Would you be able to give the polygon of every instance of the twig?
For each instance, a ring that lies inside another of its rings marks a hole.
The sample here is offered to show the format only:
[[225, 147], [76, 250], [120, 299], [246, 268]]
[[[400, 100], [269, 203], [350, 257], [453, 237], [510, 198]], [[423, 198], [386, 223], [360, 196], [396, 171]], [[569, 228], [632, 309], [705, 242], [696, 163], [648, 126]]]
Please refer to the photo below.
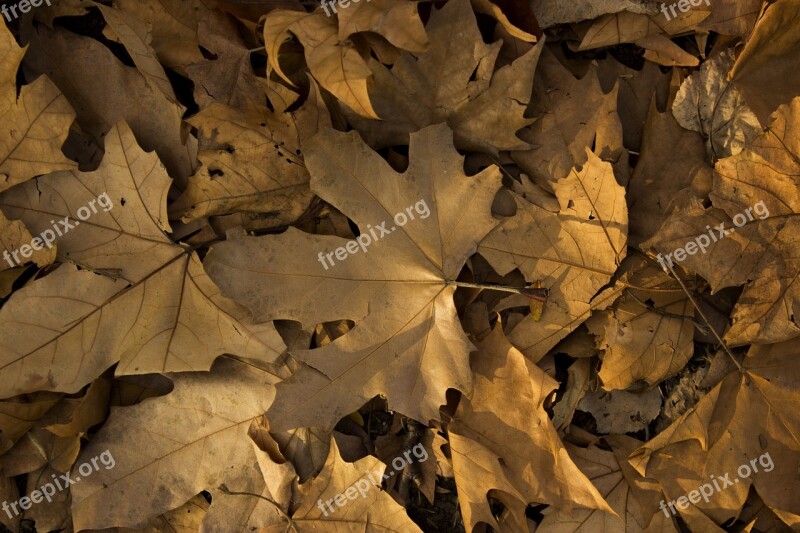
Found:
[[671, 264], [667, 263], [667, 267], [672, 275], [680, 285], [686, 295], [711, 332], [718, 341], [720, 345], [728, 355], [741, 373], [745, 376], [745, 381], [749, 383], [749, 379], [745, 370], [738, 361], [724, 341], [713, 327], [703, 311], [695, 301], [690, 292], [686, 287], [682, 280], [674, 271]]

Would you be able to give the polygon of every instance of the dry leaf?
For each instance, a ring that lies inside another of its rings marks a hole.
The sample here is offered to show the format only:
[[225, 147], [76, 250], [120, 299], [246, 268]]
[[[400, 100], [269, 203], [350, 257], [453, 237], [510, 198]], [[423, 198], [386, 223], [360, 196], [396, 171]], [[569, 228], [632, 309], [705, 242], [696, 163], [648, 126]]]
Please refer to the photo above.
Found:
[[[667, 495], [673, 499], [717, 477], [722, 490], [716, 491], [709, 502], [700, 501], [681, 514], [687, 516], [706, 514], [718, 524], [737, 514], [752, 484], [767, 505], [776, 512], [800, 514], [800, 486], [797, 482], [797, 469], [800, 464], [800, 444], [796, 436], [800, 430], [800, 418], [798, 414], [798, 344], [790, 341], [785, 343], [752, 347], [742, 363], [742, 371], [733, 370], [690, 411], [632, 454], [631, 463], [640, 474], [655, 478], [664, 485]], [[738, 469], [744, 464], [752, 471], [752, 461], [761, 466], [758, 472], [747, 475]], [[731, 487], [721, 480], [728, 473]]]
[[[451, 134], [445, 125], [431, 126], [412, 136], [409, 169], [400, 175], [354, 135], [324, 131], [308, 144], [304, 155], [311, 174], [311, 189], [346, 213], [366, 236], [380, 226], [391, 233], [340, 263], [325, 266], [318, 258], [347, 243], [343, 238], [305, 234], [292, 228], [282, 235], [239, 239], [214, 246], [206, 259], [206, 268], [224, 293], [250, 308], [256, 321], [283, 319], [300, 321], [305, 327], [346, 317], [356, 323], [353, 330], [325, 347], [308, 351], [293, 351], [294, 356], [310, 365], [281, 385], [277, 402], [270, 410], [274, 430], [308, 426], [328, 428], [376, 394], [387, 394], [392, 407], [420, 421], [436, 418], [447, 388], [470, 390], [467, 357], [471, 346], [460, 326], [452, 300], [454, 281], [467, 258], [475, 251], [477, 242], [496, 225], [489, 208], [500, 183], [500, 174], [494, 167], [468, 179], [463, 172], [463, 158], [453, 149]], [[399, 212], [408, 218], [407, 207], [419, 217], [401, 225], [392, 218]], [[331, 303], [326, 306], [317, 305], [320, 300]]]
[[5, 59], [0, 71], [0, 113], [4, 118], [4, 125], [0, 131], [0, 192], [37, 175], [58, 170], [68, 170], [76, 167], [75, 163], [67, 159], [60, 150], [67, 136], [69, 128], [75, 117], [75, 113], [65, 97], [49, 79], [42, 77], [23, 87], [18, 97], [16, 87], [17, 72], [26, 50], [19, 47], [4, 23], [0, 23], [0, 53]]
[[700, 71], [687, 78], [682, 84], [672, 106], [673, 114], [682, 127], [702, 134], [707, 140], [707, 147], [714, 160], [738, 154], [761, 130], [758, 120], [747, 105], [736, 87], [727, 79], [728, 73], [734, 62], [733, 51], [726, 51], [701, 65]]
[[664, 517], [658, 508], [658, 503], [662, 496], [657, 484], [640, 476], [627, 462], [627, 455], [642, 443], [632, 438], [623, 436], [606, 437], [613, 451], [606, 451], [598, 447], [582, 448], [570, 445], [565, 446], [576, 464], [598, 489], [600, 493], [619, 516], [615, 517], [597, 510], [576, 510], [571, 513], [549, 509], [544, 512], [544, 519], [537, 528], [537, 533], [582, 533], [586, 532], [607, 533], [615, 533], [622, 531], [629, 533], [677, 533], [678, 529], [668, 518]]
[[[362, 132], [370, 146], [381, 147], [407, 143], [409, 134], [429, 125], [445, 121], [454, 130], [457, 146], [479, 151], [516, 150], [529, 147], [515, 135], [516, 131], [532, 122], [523, 116], [530, 100], [533, 74], [542, 47], [540, 43], [511, 64], [492, 72], [500, 46], [499, 42], [489, 45], [483, 44], [469, 0], [455, 0], [434, 11], [426, 28], [431, 47], [415, 55], [403, 53], [390, 70], [374, 60], [370, 60], [369, 67], [376, 80], [369, 97], [381, 121], [371, 121], [355, 116], [347, 117]], [[475, 42], [475, 46], [462, 46], [464, 41]]]
[[[782, 104], [789, 104], [796, 96], [800, 95], [800, 71], [796, 51], [800, 43], [800, 34], [790, 30], [800, 19], [800, 0], [783, 0], [771, 4], [757, 23], [752, 35], [730, 73], [730, 77], [736, 87], [741, 90], [749, 106], [757, 116], [762, 125], [769, 124], [771, 114]], [[744, 5], [751, 5], [748, 1]]]
[[[225, 358], [215, 368], [213, 373], [194, 373], [175, 376], [175, 390], [167, 396], [115, 411], [77, 461], [81, 463], [107, 450], [116, 462], [114, 468], [102, 468], [72, 486], [73, 503], [72, 510], [75, 530], [116, 526], [141, 527], [148, 517], [168, 511], [184, 503], [204, 489], [216, 494], [218, 485], [226, 483], [232, 486], [242, 481], [240, 469], [254, 467], [254, 452], [247, 434], [251, 421], [265, 411], [274, 398], [274, 377], [250, 366]], [[137, 493], [139, 497], [131, 498], [130, 493]]]
[[[486, 495], [492, 490], [510, 508], [514, 499], [523, 513], [526, 504], [533, 502], [547, 503], [570, 511], [574, 505], [613, 512], [595, 488], [570, 459], [544, 409], [544, 401], [559, 385], [506, 341], [499, 322], [490, 335], [478, 345], [479, 350], [472, 358], [474, 389], [470, 399], [462, 398], [453, 420], [448, 427], [454, 470], [465, 528], [470, 533], [479, 522], [496, 526]], [[524, 515], [516, 518], [515, 523], [524, 523]]]
[[543, 207], [541, 201], [532, 196], [527, 199], [517, 197], [517, 215], [508, 219], [481, 242], [478, 250], [502, 276], [518, 268], [529, 282], [540, 280], [550, 292], [542, 317], [538, 322], [526, 317], [509, 335], [510, 341], [527, 355], [537, 361], [571, 331], [587, 319], [593, 304], [599, 307], [609, 304], [616, 294], [605, 293], [602, 297], [597, 294], [609, 281], [626, 252], [627, 214], [624, 198], [624, 189], [616, 183], [611, 165], [603, 162], [587, 149], [587, 161], [581, 170], [573, 169], [567, 177], [553, 184], [558, 202], [557, 212], [552, 211], [553, 206]]
[[640, 256], [628, 258], [620, 269], [624, 281], [638, 288], [629, 288], [611, 308], [595, 314], [587, 321], [587, 326], [598, 338], [598, 347], [604, 351], [599, 377], [605, 390], [624, 389], [645, 382], [648, 386], [652, 386], [680, 371], [693, 355], [694, 309], [679, 284], [666, 275], [660, 267]]
[[366, 63], [350, 40], [340, 40], [336, 21], [320, 12], [308, 13], [281, 10], [270, 13], [264, 25], [264, 38], [270, 66], [287, 82], [292, 83], [281, 68], [279, 61], [279, 49], [291, 31], [303, 45], [306, 61], [312, 74], [322, 87], [329, 91], [357, 114], [370, 118], [378, 118], [368, 95], [369, 82], [372, 75]]

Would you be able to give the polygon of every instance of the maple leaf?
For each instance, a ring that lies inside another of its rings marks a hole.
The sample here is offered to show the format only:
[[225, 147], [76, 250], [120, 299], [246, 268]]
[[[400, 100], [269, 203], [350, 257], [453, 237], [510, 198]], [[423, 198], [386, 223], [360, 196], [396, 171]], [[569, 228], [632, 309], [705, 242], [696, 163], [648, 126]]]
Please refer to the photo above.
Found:
[[643, 477], [631, 467], [627, 460], [628, 455], [642, 443], [638, 440], [622, 435], [605, 437], [606, 442], [611, 445], [611, 452], [595, 446], [584, 449], [567, 443], [566, 448], [574, 462], [592, 482], [618, 516], [610, 516], [602, 511], [577, 509], [569, 513], [552, 508], [544, 510], [544, 518], [536, 529], [540, 533], [582, 533], [586, 532], [611, 533], [622, 531], [633, 533], [666, 533], [679, 531], [672, 521], [660, 512], [658, 503], [663, 497], [658, 484]]
[[611, 303], [618, 294], [618, 289], [610, 288], [597, 294], [609, 281], [626, 252], [627, 212], [624, 199], [624, 189], [616, 183], [610, 164], [603, 162], [586, 148], [587, 161], [580, 171], [573, 169], [567, 177], [554, 183], [556, 198], [530, 182], [523, 185], [523, 196], [515, 197], [517, 212], [481, 241], [478, 251], [502, 276], [518, 268], [529, 282], [540, 281], [550, 292], [541, 322], [527, 316], [510, 332], [509, 339], [529, 357], [538, 360], [561, 339], [587, 319], [592, 308], [600, 308]]
[[66, 139], [75, 114], [64, 96], [48, 78], [42, 77], [23, 87], [17, 98], [16, 78], [18, 69], [26, 50], [18, 46], [13, 36], [4, 23], [0, 23], [0, 53], [5, 59], [0, 70], [0, 113], [4, 118], [4, 124], [0, 130], [0, 192], [40, 174], [60, 170], [75, 168], [76, 164], [65, 157], [60, 148]]
[[[502, 491], [508, 497], [517, 499], [521, 506], [507, 503], [506, 507], [522, 509], [530, 502], [546, 503], [569, 509], [574, 505], [613, 512], [603, 498], [570, 459], [544, 409], [544, 401], [559, 385], [509, 343], [499, 323], [478, 346], [479, 350], [472, 359], [474, 389], [471, 399], [463, 398], [448, 428], [454, 471], [461, 509], [467, 531], [471, 532], [479, 522], [496, 525], [487, 498], [489, 491]], [[524, 515], [514, 521], [520, 524], [525, 524]]]
[[595, 154], [607, 161], [620, 160], [622, 144], [622, 130], [617, 113], [617, 90], [605, 94], [602, 88], [595, 69], [591, 69], [579, 80], [562, 65], [550, 50], [545, 49], [537, 66], [537, 74], [533, 82], [534, 93], [530, 115], [536, 118], [535, 122], [518, 133], [521, 138], [532, 146], [529, 150], [512, 151], [511, 157], [519, 167], [541, 186], [551, 190], [553, 181], [566, 177], [574, 166], [583, 165], [586, 161], [586, 146], [595, 145]]
[[800, 267], [796, 258], [799, 204], [796, 200], [800, 184], [796, 177], [800, 172], [800, 145], [795, 134], [800, 113], [800, 97], [787, 106], [781, 106], [769, 128], [758, 136], [738, 155], [720, 160], [715, 167], [714, 186], [710, 195], [713, 207], [705, 209], [698, 199], [673, 214], [664, 224], [658, 234], [641, 246], [645, 249], [656, 248], [662, 253], [671, 253], [713, 229], [714, 240], [703, 254], [688, 255], [681, 264], [706, 278], [715, 292], [725, 287], [745, 285], [733, 313], [731, 327], [723, 338], [734, 345], [775, 342], [790, 339], [800, 334], [796, 320], [800, 295], [797, 277]]
[[[203, 490], [211, 491], [216, 502], [219, 485], [226, 484], [250, 492], [261, 493], [265, 486], [262, 478], [246, 475], [246, 471], [254, 469], [256, 461], [248, 432], [251, 422], [265, 411], [274, 398], [275, 376], [237, 361], [226, 358], [219, 361], [212, 373], [189, 373], [174, 376], [175, 388], [169, 395], [148, 400], [138, 405], [114, 411], [102, 429], [83, 451], [78, 464], [107, 451], [114, 459], [115, 467], [99, 469], [71, 487], [73, 499], [72, 510], [75, 529], [98, 529], [114, 526], [139, 527], [147, 517], [162, 513], [181, 505]], [[132, 491], [141, 496], [129, 498]]]
[[224, 148], [204, 150], [198, 155], [204, 166], [189, 180], [188, 187], [180, 198], [170, 206], [171, 213], [181, 216], [185, 223], [205, 216], [226, 214], [234, 212], [276, 213], [276, 224], [289, 223], [296, 219], [310, 203], [312, 196], [308, 188], [309, 175], [302, 161], [298, 122], [309, 121], [308, 105], [297, 113], [244, 112], [221, 104], [212, 104], [189, 121], [207, 137]]
[[[394, 408], [420, 421], [436, 418], [448, 387], [468, 391], [470, 386], [467, 358], [471, 346], [461, 327], [452, 298], [456, 279], [467, 258], [475, 251], [477, 242], [497, 224], [489, 210], [500, 183], [499, 171], [492, 167], [471, 178], [464, 175], [462, 158], [452, 147], [452, 135], [446, 125], [435, 125], [411, 136], [409, 168], [403, 175], [396, 172], [353, 133], [344, 134], [326, 130], [309, 142], [304, 155], [311, 175], [311, 189], [350, 217], [365, 236], [379, 226], [392, 233], [371, 243], [368, 249], [332, 266], [323, 266], [318, 257], [347, 244], [344, 239], [332, 236], [309, 235], [292, 228], [278, 236], [246, 237], [213, 246], [204, 263], [209, 273], [225, 294], [250, 308], [256, 321], [283, 319], [300, 321], [305, 327], [343, 318], [355, 321], [355, 328], [322, 349], [291, 352], [309, 366], [281, 385], [279, 398], [269, 413], [274, 430], [308, 426], [328, 428], [376, 394], [386, 394]], [[400, 226], [392, 218], [423, 201], [430, 213], [420, 208], [418, 218]]]
[[[725, 489], [715, 492], [711, 501], [701, 501], [680, 512], [689, 517], [706, 514], [719, 525], [738, 513], [752, 485], [767, 505], [780, 516], [800, 515], [800, 494], [793, 465], [800, 463], [800, 416], [797, 409], [800, 368], [797, 342], [789, 341], [766, 346], [754, 345], [741, 363], [740, 369], [736, 367], [692, 408], [661, 433], [643, 445], [631, 455], [630, 462], [640, 474], [657, 480], [664, 486], [666, 495], [675, 498], [692, 490], [718, 476]], [[772, 470], [766, 460], [760, 459], [766, 452], [774, 466], [785, 465]], [[752, 473], [746, 476], [738, 469], [745, 464]], [[731, 486], [723, 485], [722, 477], [727, 474]], [[753, 473], [754, 464], [762, 467]]]
[[687, 363], [694, 353], [693, 334], [694, 330], [693, 307], [680, 286], [655, 265], [640, 255], [627, 259], [620, 268], [624, 281], [636, 287], [628, 289], [612, 308], [594, 314], [587, 322], [590, 331], [598, 336], [598, 346], [605, 351], [599, 376], [605, 390], [624, 389], [643, 381], [652, 386], [678, 372]]
[[378, 118], [368, 95], [368, 83], [371, 73], [365, 62], [351, 41], [340, 42], [336, 20], [320, 12], [308, 13], [293, 11], [275, 10], [267, 16], [264, 27], [264, 39], [270, 65], [283, 79], [292, 84], [290, 79], [281, 68], [279, 61], [279, 49], [291, 31], [303, 45], [305, 57], [309, 69], [321, 86], [330, 92], [357, 113], [372, 118]]
[[[0, 199], [3, 209], [17, 214], [37, 231], [52, 230], [52, 219], [68, 217], [72, 227], [55, 240], [62, 254], [102, 273], [119, 272], [123, 279], [113, 279], [68, 265], [14, 293], [7, 304], [0, 309], [0, 329], [4, 341], [0, 354], [0, 366], [7, 377], [0, 384], [0, 398], [37, 390], [60, 390], [75, 392], [119, 360], [119, 374], [198, 370], [207, 370], [219, 354], [230, 353], [257, 360], [275, 360], [284, 348], [272, 324], [247, 324], [247, 311], [224, 297], [203, 270], [198, 256], [166, 238], [166, 195], [170, 180], [155, 154], [143, 152], [124, 122], [111, 131], [107, 139], [109, 150], [99, 171], [87, 173], [73, 172], [45, 176], [5, 192]], [[119, 202], [79, 220], [78, 212], [103, 193]]]
[[[426, 51], [414, 55], [402, 53], [391, 70], [374, 60], [369, 60], [369, 68], [374, 76], [374, 86], [369, 92], [371, 101], [381, 121], [370, 121], [345, 110], [349, 120], [365, 137], [371, 146], [378, 147], [407, 144], [409, 134], [431, 124], [446, 121], [454, 132], [457, 146], [480, 151], [517, 150], [529, 147], [515, 135], [516, 131], [533, 122], [523, 116], [531, 97], [533, 75], [543, 44], [538, 44], [518, 59], [492, 73], [501, 42], [484, 45], [468, 0], [453, 0], [439, 10], [434, 10], [426, 28], [430, 45]], [[464, 42], [475, 43], [465, 47]]]
[[[139, 144], [147, 150], [155, 150], [171, 174], [182, 187], [187, 177], [193, 173], [196, 150], [196, 138], [184, 134], [181, 121], [185, 108], [163, 93], [169, 89], [157, 81], [159, 73], [146, 75], [136, 68], [125, 65], [104, 45], [97, 40], [72, 33], [59, 27], [53, 31], [41, 25], [31, 36], [31, 52], [25, 56], [25, 67], [33, 73], [47, 75], [63, 92], [76, 111], [78, 124], [99, 146], [103, 146], [104, 138], [117, 123], [124, 120], [136, 134]], [[145, 65], [153, 65], [151, 60]]]
[[[299, 486], [300, 503], [288, 514], [285, 522], [261, 529], [259, 533], [277, 533], [286, 531], [288, 527], [299, 533], [308, 533], [320, 531], [335, 531], [356, 529], [366, 531], [381, 531], [401, 533], [409, 533], [421, 531], [410, 519], [403, 508], [392, 499], [379, 485], [385, 465], [378, 459], [369, 455], [353, 463], [345, 462], [342, 458], [335, 440], [331, 439], [330, 450], [323, 469], [317, 477]], [[269, 479], [270, 470], [264, 469], [265, 478]], [[338, 502], [343, 498], [346, 503], [341, 508]], [[372, 483], [374, 478], [379, 484]]]

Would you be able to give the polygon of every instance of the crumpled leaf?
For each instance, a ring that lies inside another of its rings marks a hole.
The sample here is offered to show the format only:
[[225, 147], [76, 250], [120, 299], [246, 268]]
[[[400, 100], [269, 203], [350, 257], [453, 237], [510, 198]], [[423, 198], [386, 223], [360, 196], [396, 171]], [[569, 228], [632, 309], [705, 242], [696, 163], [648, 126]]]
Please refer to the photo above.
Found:
[[[366, 252], [357, 253], [325, 269], [318, 258], [347, 243], [340, 237], [304, 234], [292, 228], [278, 236], [246, 237], [214, 246], [205, 260], [206, 269], [225, 294], [250, 308], [256, 321], [279, 319], [300, 321], [305, 327], [346, 318], [355, 322], [353, 330], [329, 344], [316, 350], [292, 351], [292, 355], [310, 365], [280, 385], [278, 398], [269, 415], [274, 431], [300, 426], [332, 428], [338, 419], [354, 411], [375, 394], [385, 394], [393, 408], [419, 421], [436, 418], [448, 387], [468, 391], [471, 383], [466, 361], [471, 346], [460, 325], [452, 299], [456, 286], [452, 283], [481, 238], [497, 224], [489, 210], [500, 181], [500, 172], [492, 167], [469, 179], [463, 172], [463, 158], [453, 149], [451, 133], [445, 125], [436, 125], [411, 136], [409, 169], [400, 175], [352, 133], [346, 134], [325, 131], [308, 143], [305, 154], [312, 190], [347, 214], [365, 234], [384, 223], [391, 234], [373, 242]], [[416, 219], [396, 228], [393, 216], [423, 201], [430, 213], [424, 220], [421, 205]]]
[[637, 288], [629, 288], [611, 308], [594, 314], [587, 322], [587, 327], [598, 337], [598, 347], [604, 350], [603, 362], [599, 375], [605, 390], [623, 389], [644, 383], [652, 386], [677, 373], [693, 356], [694, 308], [679, 284], [666, 275], [659, 266], [639, 255], [628, 259], [620, 268], [624, 280]]
[[318, 11], [311, 13], [278, 10], [270, 13], [265, 22], [264, 29], [264, 39], [270, 66], [284, 79], [291, 84], [292, 82], [282, 70], [279, 61], [280, 46], [292, 32], [303, 45], [305, 57], [310, 71], [319, 84], [356, 113], [369, 118], [378, 118], [368, 95], [369, 82], [372, 75], [366, 63], [350, 40], [341, 41], [336, 20]]
[[[480, 151], [517, 150], [529, 147], [514, 134], [533, 121], [523, 116], [530, 101], [533, 75], [543, 44], [538, 44], [512, 63], [492, 72], [501, 42], [484, 45], [468, 0], [454, 0], [438, 10], [434, 10], [426, 28], [431, 45], [426, 51], [415, 55], [403, 53], [390, 70], [375, 60], [369, 60], [369, 66], [376, 82], [370, 90], [370, 98], [381, 121], [370, 121], [349, 112], [348, 119], [363, 133], [369, 145], [377, 148], [407, 143], [409, 134], [428, 125], [446, 121], [454, 132], [457, 146]], [[464, 41], [473, 42], [475, 46], [463, 46]]]
[[[737, 515], [752, 485], [767, 505], [777, 513], [800, 514], [800, 485], [796, 482], [797, 466], [800, 462], [800, 413], [797, 408], [799, 356], [798, 343], [790, 341], [766, 346], [753, 345], [742, 363], [743, 370], [734, 369], [691, 410], [632, 454], [630, 461], [639, 473], [658, 480], [664, 487], [668, 498], [673, 499], [694, 489], [716, 476], [723, 490], [716, 491], [709, 502], [701, 501], [680, 512], [686, 519], [706, 515], [719, 525]], [[738, 470], [742, 464], [752, 469], [751, 459], [760, 470], [745, 477]], [[731, 486], [725, 485], [721, 477], [729, 473]], [[770, 470], [767, 458], [759, 459], [766, 452], [774, 465]]]
[[[525, 505], [532, 502], [546, 503], [570, 511], [575, 505], [614, 513], [608, 504], [570, 458], [544, 408], [544, 401], [559, 385], [509, 343], [499, 323], [488, 337], [478, 344], [478, 351], [471, 359], [474, 378], [474, 388], [471, 398], [462, 397], [454, 417], [448, 426], [454, 471], [465, 529], [470, 533], [479, 522], [497, 526], [486, 497], [491, 490], [508, 508], [522, 510], [523, 515], [514, 520], [523, 525]], [[515, 499], [519, 505], [506, 502]]]
[[738, 89], [728, 80], [728, 72], [734, 64], [734, 54], [730, 49], [703, 63], [699, 71], [688, 77], [682, 84], [675, 98], [672, 108], [673, 114], [680, 125], [685, 128], [702, 134], [707, 140], [707, 148], [714, 160], [738, 154], [748, 142], [762, 130], [758, 120], [745, 102]]
[[615, 289], [608, 289], [602, 296], [597, 294], [610, 280], [626, 252], [627, 214], [623, 189], [615, 180], [611, 165], [602, 161], [586, 148], [587, 161], [580, 171], [573, 169], [567, 177], [553, 184], [556, 197], [545, 200], [532, 194], [516, 198], [517, 212], [481, 241], [478, 251], [500, 275], [504, 275], [518, 268], [530, 283], [540, 280], [550, 293], [540, 322], [526, 316], [509, 334], [509, 340], [536, 362], [570, 332], [587, 319], [593, 306], [609, 305], [617, 294]]
[[0, 54], [4, 59], [0, 72], [0, 114], [3, 118], [3, 125], [0, 129], [0, 192], [37, 175], [59, 170], [68, 170], [77, 167], [75, 163], [67, 159], [61, 151], [61, 147], [66, 139], [75, 114], [66, 98], [48, 78], [42, 77], [23, 87], [18, 98], [16, 87], [17, 72], [26, 50], [18, 46], [13, 36], [4, 23], [0, 23]]
[[[798, 323], [800, 295], [797, 279], [800, 266], [797, 261], [798, 201], [800, 166], [800, 144], [795, 133], [800, 112], [800, 97], [789, 106], [781, 106], [768, 130], [756, 137], [739, 155], [718, 161], [714, 178], [714, 189], [710, 196], [714, 207], [705, 209], [698, 200], [673, 214], [654, 238], [642, 244], [643, 249], [655, 248], [662, 254], [671, 253], [702, 234], [712, 231], [717, 241], [711, 243], [704, 254], [687, 255], [680, 265], [700, 274], [710, 283], [714, 293], [726, 287], [745, 286], [733, 312], [731, 328], [725, 333], [724, 340], [733, 345], [778, 342], [800, 336]], [[721, 231], [716, 228], [723, 223]]]

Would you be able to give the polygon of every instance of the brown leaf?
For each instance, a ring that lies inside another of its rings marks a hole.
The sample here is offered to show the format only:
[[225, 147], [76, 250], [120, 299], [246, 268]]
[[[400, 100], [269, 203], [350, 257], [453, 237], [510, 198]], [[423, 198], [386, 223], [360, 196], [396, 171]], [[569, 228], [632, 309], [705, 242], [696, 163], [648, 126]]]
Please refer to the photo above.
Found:
[[593, 306], [601, 307], [610, 303], [616, 293], [606, 292], [602, 297], [597, 294], [609, 281], [626, 252], [627, 214], [624, 198], [624, 189], [617, 184], [610, 164], [603, 162], [586, 148], [587, 161], [581, 170], [573, 169], [567, 177], [554, 183], [558, 211], [531, 195], [526, 199], [517, 197], [517, 213], [482, 240], [478, 250], [502, 276], [515, 269], [520, 269], [528, 282], [540, 280], [550, 293], [540, 322], [527, 317], [511, 331], [509, 339], [529, 357], [537, 361], [570, 332], [587, 319]]
[[20, 48], [3, 22], [0, 26], [0, 56], [5, 58], [0, 71], [0, 113], [4, 118], [4, 124], [0, 130], [0, 192], [37, 175], [58, 170], [68, 170], [76, 167], [75, 163], [67, 159], [60, 150], [67, 136], [69, 128], [75, 117], [75, 113], [65, 97], [49, 79], [42, 77], [23, 87], [18, 98], [16, 87], [17, 71], [25, 53], [25, 49]]
[[[476, 242], [496, 225], [489, 209], [501, 179], [496, 167], [469, 178], [463, 174], [463, 159], [452, 146], [452, 136], [446, 126], [437, 124], [411, 136], [409, 170], [399, 175], [354, 135], [325, 131], [309, 143], [305, 152], [312, 190], [335, 205], [361, 228], [362, 237], [384, 223], [390, 235], [371, 243], [368, 249], [329, 266], [318, 259], [348, 242], [338, 237], [305, 234], [293, 228], [278, 236], [246, 237], [214, 246], [206, 259], [206, 268], [225, 293], [250, 308], [256, 321], [277, 319], [298, 320], [306, 327], [345, 318], [356, 322], [352, 331], [323, 348], [293, 352], [294, 356], [310, 365], [281, 385], [278, 400], [269, 413], [274, 430], [305, 426], [331, 428], [338, 419], [354, 411], [374, 395], [387, 394], [392, 407], [417, 420], [436, 419], [447, 388], [470, 390], [467, 356], [471, 346], [458, 321], [452, 298], [455, 288], [452, 282], [476, 247]], [[397, 212], [408, 218], [408, 208], [419, 217], [401, 224], [392, 219]]]
[[182, 196], [170, 207], [170, 211], [187, 222], [209, 215], [222, 215], [236, 212], [265, 213], [274, 220], [274, 225], [287, 224], [297, 219], [309, 205], [312, 195], [308, 188], [309, 176], [302, 159], [299, 125], [309, 113], [309, 104], [296, 113], [243, 112], [221, 104], [213, 104], [191, 119], [192, 124], [221, 148], [204, 150], [199, 154], [203, 165], [197, 174], [190, 178], [188, 187]]
[[678, 529], [669, 518], [662, 515], [658, 508], [658, 503], [662, 496], [657, 484], [640, 476], [627, 462], [627, 455], [642, 443], [632, 438], [622, 435], [605, 438], [611, 445], [613, 451], [606, 451], [598, 447], [582, 448], [572, 445], [565, 445], [571, 457], [584, 474], [590, 479], [618, 516], [612, 516], [597, 510], [578, 510], [568, 513], [551, 508], [544, 511], [544, 518], [537, 528], [537, 533], [576, 533], [586, 531], [602, 533], [615, 533], [622, 531], [629, 533], [677, 533]]
[[357, 114], [370, 118], [378, 118], [368, 95], [368, 85], [372, 75], [365, 61], [359, 54], [352, 42], [340, 40], [336, 21], [320, 12], [306, 13], [291, 11], [275, 10], [268, 15], [264, 27], [264, 38], [270, 66], [287, 82], [292, 83], [281, 68], [279, 61], [279, 52], [281, 45], [291, 32], [303, 44], [306, 61], [312, 74], [322, 87], [329, 91]]
[[[381, 122], [367, 120], [349, 113], [348, 119], [362, 132], [370, 145], [377, 148], [408, 143], [408, 135], [428, 125], [446, 121], [454, 131], [457, 146], [479, 151], [516, 150], [529, 147], [515, 135], [516, 131], [532, 122], [523, 116], [530, 100], [533, 75], [542, 45], [536, 46], [514, 62], [492, 73], [500, 46], [499, 42], [489, 45], [483, 44], [469, 0], [453, 0], [439, 10], [434, 10], [426, 28], [431, 45], [426, 51], [416, 54], [402, 53], [391, 70], [371, 59], [368, 65], [375, 78], [375, 85], [370, 91], [370, 97]], [[461, 46], [461, 40], [475, 42], [475, 46]], [[458, 35], [460, 40], [454, 40], [453, 35]]]
[[623, 280], [638, 288], [629, 288], [611, 308], [594, 314], [587, 322], [590, 331], [598, 336], [598, 347], [604, 350], [603, 362], [599, 375], [605, 390], [624, 389], [644, 383], [652, 386], [680, 371], [693, 355], [694, 309], [680, 286], [664, 273], [659, 266], [639, 255], [628, 259], [620, 268]]
[[753, 33], [730, 73], [730, 78], [736, 87], [741, 90], [749, 106], [757, 116], [761, 125], [767, 125], [770, 121], [770, 115], [782, 104], [789, 104], [796, 96], [800, 95], [800, 66], [796, 52], [800, 42], [800, 33], [787, 30], [800, 20], [800, 0], [783, 0], [770, 5], [757, 23]]
[[[559, 385], [507, 341], [499, 323], [491, 334], [478, 345], [479, 350], [471, 359], [474, 376], [474, 388], [471, 398], [463, 397], [453, 420], [448, 427], [459, 500], [466, 530], [470, 533], [479, 522], [496, 525], [487, 500], [489, 490], [517, 501], [524, 513], [525, 505], [532, 502], [546, 503], [570, 511], [574, 505], [613, 512], [595, 488], [570, 459], [544, 409], [544, 401]], [[517, 518], [516, 523], [525, 523], [524, 515]]]
[[[682, 516], [698, 520], [705, 514], [719, 525], [738, 513], [752, 485], [768, 506], [778, 513], [800, 514], [800, 486], [797, 482], [797, 467], [800, 462], [800, 413], [796, 407], [798, 403], [799, 352], [797, 342], [790, 342], [765, 346], [753, 346], [742, 363], [743, 369], [731, 372], [692, 409], [669, 427], [632, 454], [631, 463], [640, 474], [657, 479], [664, 487], [668, 498], [674, 499], [710, 481], [715, 475], [723, 489], [716, 491], [708, 502], [702, 500], [681, 512]], [[727, 474], [732, 487], [725, 485], [721, 478]], [[739, 470], [744, 464], [752, 473], [745, 475], [746, 470]], [[754, 465], [759, 471], [752, 472]]]
[[[195, 373], [175, 376], [175, 390], [169, 395], [114, 412], [79, 458], [79, 464], [106, 451], [114, 458], [115, 467], [99, 469], [71, 487], [73, 498], [72, 512], [75, 530], [116, 526], [140, 527], [147, 517], [168, 511], [184, 503], [202, 490], [210, 490], [215, 500], [219, 485], [226, 483], [233, 489], [247, 480], [241, 470], [255, 468], [254, 451], [247, 433], [252, 420], [265, 411], [274, 398], [274, 377], [251, 366], [224, 358], [211, 373]], [[249, 492], [262, 491], [263, 479], [260, 487], [239, 487]], [[131, 492], [140, 495], [131, 499]]]

